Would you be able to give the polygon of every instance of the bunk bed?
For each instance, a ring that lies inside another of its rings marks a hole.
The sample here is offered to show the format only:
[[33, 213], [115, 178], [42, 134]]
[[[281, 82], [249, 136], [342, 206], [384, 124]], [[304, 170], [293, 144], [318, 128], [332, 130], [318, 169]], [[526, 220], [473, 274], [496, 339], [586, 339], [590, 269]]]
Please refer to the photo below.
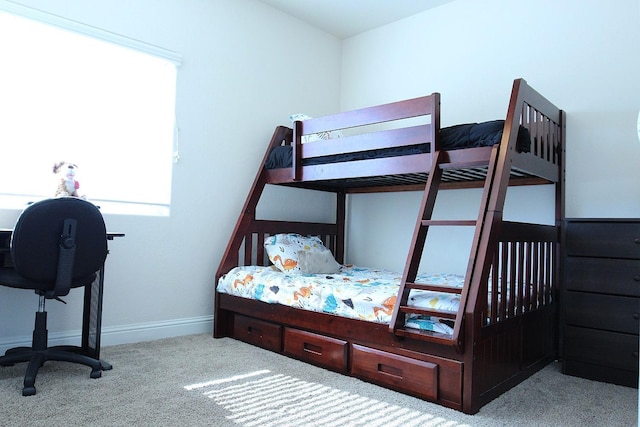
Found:
[[[482, 406], [551, 362], [557, 355], [557, 332], [560, 228], [563, 214], [564, 113], [521, 79], [514, 81], [505, 120], [440, 128], [440, 94], [431, 95], [292, 123], [292, 128], [277, 126], [216, 273], [214, 337], [231, 337], [332, 370], [471, 414], [476, 413]], [[344, 264], [346, 199], [349, 194], [383, 191], [421, 191], [423, 195], [404, 271], [396, 274]], [[257, 219], [256, 207], [267, 183], [334, 193], [336, 200], [336, 223], [301, 222]], [[428, 276], [420, 272], [426, 238], [430, 227], [472, 227], [475, 231], [465, 275]], [[503, 221], [502, 212], [508, 187], [515, 185], [555, 185], [555, 225]], [[468, 220], [431, 218], [440, 189], [482, 187], [483, 191], [477, 218]], [[322, 255], [323, 265], [300, 269], [302, 258], [287, 263], [273, 253], [292, 248], [294, 258], [308, 248]], [[373, 305], [354, 315], [351, 309], [364, 304], [344, 284], [355, 283]], [[497, 128], [499, 132], [473, 139], [477, 126]], [[446, 301], [451, 304], [433, 305], [433, 301]]]

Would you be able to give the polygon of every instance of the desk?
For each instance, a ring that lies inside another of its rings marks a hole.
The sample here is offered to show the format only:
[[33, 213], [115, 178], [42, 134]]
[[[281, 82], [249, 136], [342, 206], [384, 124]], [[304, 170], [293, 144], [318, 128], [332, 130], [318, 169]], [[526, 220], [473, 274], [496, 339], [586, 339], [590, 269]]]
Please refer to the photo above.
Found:
[[[84, 300], [82, 330], [82, 342], [79, 348], [80, 352], [98, 360], [100, 359], [100, 343], [102, 312], [102, 307], [104, 276], [105, 267], [104, 264], [97, 273], [96, 280], [90, 285], [84, 287]], [[0, 228], [0, 266], [10, 266], [10, 241], [12, 230], [10, 229]], [[107, 232], [107, 239], [112, 240], [117, 237], [124, 237], [125, 233], [115, 232]], [[113, 367], [108, 363], [101, 360], [102, 370], [109, 370]]]

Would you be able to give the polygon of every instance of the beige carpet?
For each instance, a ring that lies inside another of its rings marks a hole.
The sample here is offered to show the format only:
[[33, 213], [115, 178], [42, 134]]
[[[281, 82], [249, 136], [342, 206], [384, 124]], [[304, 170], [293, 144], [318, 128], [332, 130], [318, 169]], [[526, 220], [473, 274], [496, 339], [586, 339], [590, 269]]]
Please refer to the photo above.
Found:
[[99, 379], [89, 379], [89, 368], [66, 363], [47, 362], [36, 379], [37, 395], [29, 397], [21, 396], [22, 378], [26, 364], [0, 368], [0, 426], [321, 426], [439, 426], [637, 426], [638, 390], [562, 375], [556, 362], [484, 407], [478, 414], [471, 416], [394, 392], [229, 339], [215, 340], [208, 335], [193, 335], [142, 343], [102, 348], [102, 357], [115, 366]]

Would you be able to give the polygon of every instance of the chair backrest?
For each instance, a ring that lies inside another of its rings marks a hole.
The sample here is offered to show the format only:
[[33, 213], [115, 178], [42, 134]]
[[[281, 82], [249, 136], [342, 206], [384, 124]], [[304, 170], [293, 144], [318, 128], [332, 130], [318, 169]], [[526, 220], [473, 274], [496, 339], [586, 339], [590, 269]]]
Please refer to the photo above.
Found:
[[[28, 279], [50, 285], [46, 290], [52, 290], [59, 275], [60, 255], [67, 248], [73, 248], [69, 252], [74, 256], [69, 260], [73, 270], [67, 274], [74, 281], [90, 276], [101, 268], [107, 256], [107, 238], [104, 220], [98, 208], [90, 202], [74, 197], [61, 197], [63, 198], [47, 199], [34, 203], [26, 208], [19, 217], [13, 232], [11, 242], [11, 254], [14, 267], [19, 274]], [[69, 224], [73, 224], [73, 235], [69, 234]]]

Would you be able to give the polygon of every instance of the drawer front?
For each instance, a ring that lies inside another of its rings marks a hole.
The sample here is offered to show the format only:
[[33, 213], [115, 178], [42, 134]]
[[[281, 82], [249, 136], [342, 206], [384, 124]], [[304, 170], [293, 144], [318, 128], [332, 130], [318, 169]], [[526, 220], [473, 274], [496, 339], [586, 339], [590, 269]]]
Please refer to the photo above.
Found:
[[249, 317], [235, 314], [234, 319], [234, 338], [270, 350], [278, 352], [282, 351], [282, 327], [279, 325]]
[[569, 325], [579, 326], [609, 331], [619, 332], [638, 335], [639, 331], [640, 307], [640, 299], [632, 297], [614, 296], [609, 295], [578, 292], [565, 292], [565, 322]]
[[290, 328], [285, 328], [284, 335], [284, 353], [301, 360], [317, 365], [325, 367], [345, 374], [347, 370], [347, 358], [348, 346], [347, 342], [329, 337]]
[[638, 388], [638, 377], [637, 373], [626, 370], [605, 366], [564, 359], [562, 363], [562, 372], [569, 375], [576, 376], [602, 382], [607, 382], [628, 387]]
[[640, 297], [640, 260], [596, 258], [567, 257], [565, 260], [565, 286], [567, 290], [574, 290]]
[[609, 222], [569, 221], [566, 228], [566, 255], [616, 258], [640, 259], [640, 222]]
[[564, 346], [563, 357], [566, 359], [632, 371], [638, 373], [638, 335], [633, 335], [602, 331], [570, 326], [565, 326], [564, 337]]
[[390, 388], [408, 393], [431, 400], [438, 400], [438, 364], [426, 362], [369, 348], [354, 344], [352, 350], [352, 375]]

